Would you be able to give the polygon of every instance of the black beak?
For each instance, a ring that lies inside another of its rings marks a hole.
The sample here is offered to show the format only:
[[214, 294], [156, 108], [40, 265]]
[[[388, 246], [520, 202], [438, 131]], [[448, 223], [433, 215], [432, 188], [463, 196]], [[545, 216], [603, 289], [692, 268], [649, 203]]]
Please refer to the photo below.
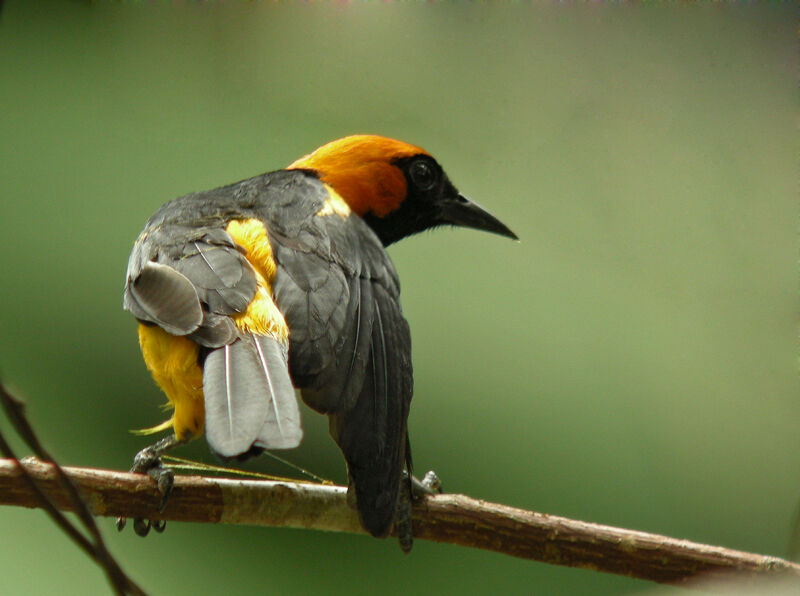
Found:
[[439, 204], [439, 218], [440, 223], [481, 230], [518, 240], [517, 236], [504, 224], [481, 207], [460, 194], [443, 199]]

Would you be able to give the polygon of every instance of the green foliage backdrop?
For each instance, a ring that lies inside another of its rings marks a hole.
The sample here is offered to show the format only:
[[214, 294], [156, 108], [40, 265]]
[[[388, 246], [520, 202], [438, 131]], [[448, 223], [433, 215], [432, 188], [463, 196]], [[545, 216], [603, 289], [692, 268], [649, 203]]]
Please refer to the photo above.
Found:
[[[783, 556], [800, 492], [796, 246], [796, 39], [792, 5], [577, 6], [461, 3], [105, 3], [8, 1], [0, 18], [0, 370], [28, 400], [31, 419], [61, 463], [123, 469], [144, 442], [127, 431], [159, 423], [161, 398], [140, 361], [132, 319], [121, 310], [121, 289], [128, 251], [143, 222], [161, 203], [175, 196], [277, 169], [328, 140], [353, 132], [374, 132], [414, 142], [436, 155], [458, 187], [512, 226], [521, 243], [464, 230], [429, 232], [392, 248], [413, 333], [416, 388], [410, 425], [418, 468], [436, 468], [448, 489], [525, 508]], [[118, 536], [106, 519], [102, 528], [126, 569], [154, 594], [251, 593], [470, 593], [617, 594], [647, 589], [646, 583], [422, 542], [405, 558], [393, 542], [301, 531], [171, 524], [166, 533], [141, 540], [129, 532]], [[0, 508], [0, 594], [104, 594], [104, 577], [38, 511]], [[307, 441], [289, 457], [320, 474], [342, 482], [343, 465], [322, 418], [306, 410]], [[210, 459], [199, 441], [182, 454]], [[263, 459], [254, 468], [283, 472]]]

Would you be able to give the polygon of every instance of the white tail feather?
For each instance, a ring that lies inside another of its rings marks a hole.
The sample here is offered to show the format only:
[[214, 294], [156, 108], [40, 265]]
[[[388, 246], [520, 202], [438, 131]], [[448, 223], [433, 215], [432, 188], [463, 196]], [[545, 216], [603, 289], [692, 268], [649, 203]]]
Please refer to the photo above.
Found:
[[254, 343], [259, 356], [260, 361], [267, 384], [270, 397], [270, 402], [272, 406], [277, 424], [279, 433], [283, 433], [281, 426], [281, 415], [278, 406], [278, 399], [275, 392], [270, 374], [263, 351], [259, 342], [254, 337], [253, 339]]
[[231, 344], [210, 352], [205, 360], [203, 381], [206, 417], [206, 434], [209, 445], [213, 451], [223, 457], [235, 457], [249, 451], [254, 445], [270, 449], [281, 449], [296, 447], [302, 439], [300, 415], [294, 390], [289, 377], [286, 349], [274, 338], [266, 336], [247, 336], [238, 339]]
[[292, 448], [299, 444], [303, 436], [300, 419], [300, 414], [294, 389], [288, 374], [287, 352], [285, 347], [275, 339], [267, 336], [253, 336], [262, 369], [264, 379], [272, 399], [257, 440], [256, 445], [266, 448]]

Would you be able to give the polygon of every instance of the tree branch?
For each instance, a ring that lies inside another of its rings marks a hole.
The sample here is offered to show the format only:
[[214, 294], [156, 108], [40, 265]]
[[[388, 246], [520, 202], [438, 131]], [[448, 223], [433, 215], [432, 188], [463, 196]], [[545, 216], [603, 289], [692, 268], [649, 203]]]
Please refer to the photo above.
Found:
[[[779, 578], [800, 584], [800, 565], [782, 559], [527, 511], [456, 495], [445, 494], [427, 498], [413, 508], [414, 536], [418, 538], [489, 550], [527, 559], [612, 573], [658, 582], [690, 586], [697, 580], [757, 581], [766, 578]], [[95, 515], [182, 521], [292, 527], [363, 534], [355, 512], [346, 505], [346, 488], [306, 483], [241, 480], [178, 475], [166, 509], [159, 514], [160, 496], [151, 480], [144, 475], [75, 467], [62, 469], [76, 486]], [[17, 463], [12, 460], [0, 459], [0, 504], [39, 507], [42, 501], [31, 489]], [[33, 458], [20, 462], [57, 507], [71, 511], [71, 501], [60, 488], [52, 465]]]

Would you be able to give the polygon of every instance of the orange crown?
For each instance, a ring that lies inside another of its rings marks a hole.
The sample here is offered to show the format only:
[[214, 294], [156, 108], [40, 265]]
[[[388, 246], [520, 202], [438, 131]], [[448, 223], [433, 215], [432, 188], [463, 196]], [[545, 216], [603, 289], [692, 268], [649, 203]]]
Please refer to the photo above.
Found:
[[406, 185], [403, 173], [390, 162], [396, 159], [422, 154], [429, 155], [423, 149], [394, 139], [373, 135], [352, 135], [331, 142], [292, 163], [287, 169], [307, 169], [315, 171], [321, 180], [335, 189], [355, 213], [362, 216], [369, 212], [381, 218], [398, 208], [406, 196]]

